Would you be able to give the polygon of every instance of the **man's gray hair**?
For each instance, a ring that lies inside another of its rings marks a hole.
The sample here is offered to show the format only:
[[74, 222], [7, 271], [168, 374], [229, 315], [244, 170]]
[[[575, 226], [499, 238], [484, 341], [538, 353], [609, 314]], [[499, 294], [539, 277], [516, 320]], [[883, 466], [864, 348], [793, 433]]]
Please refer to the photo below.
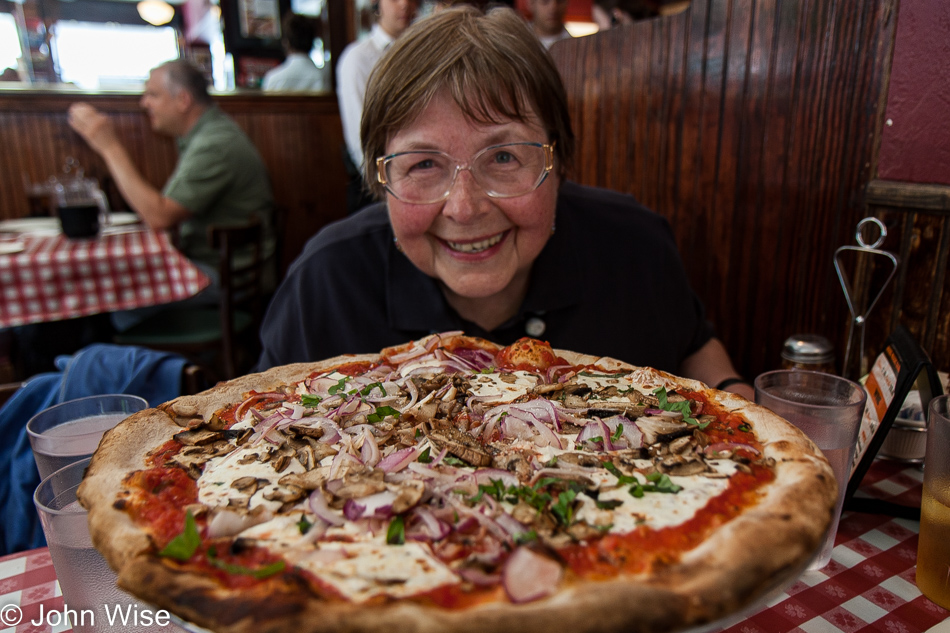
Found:
[[182, 90], [188, 92], [196, 103], [205, 106], [213, 105], [213, 101], [208, 92], [208, 82], [203, 73], [192, 63], [184, 59], [177, 59], [160, 64], [157, 68], [165, 71], [169, 89], [173, 91]]

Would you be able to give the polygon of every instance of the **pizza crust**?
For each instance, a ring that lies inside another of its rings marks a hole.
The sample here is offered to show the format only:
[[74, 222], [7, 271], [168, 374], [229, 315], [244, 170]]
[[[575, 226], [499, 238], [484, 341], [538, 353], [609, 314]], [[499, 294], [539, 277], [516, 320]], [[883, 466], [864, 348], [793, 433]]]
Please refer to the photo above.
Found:
[[[126, 473], [139, 469], [148, 450], [160, 445], [189, 422], [208, 418], [223, 407], [242, 401], [248, 391], [264, 392], [347, 362], [376, 361], [378, 356], [341, 356], [321, 362], [288, 365], [221, 384], [198, 395], [181, 397], [158, 408], [139, 412], [105, 435], [77, 495], [89, 512], [92, 541], [118, 573], [119, 585], [147, 600], [207, 628], [229, 633], [291, 630], [300, 633], [327, 633], [345, 630], [367, 633], [416, 632], [498, 633], [515, 630], [525, 633], [565, 630], [573, 633], [609, 631], [660, 632], [711, 621], [749, 605], [777, 584], [798, 574], [818, 548], [830, 522], [837, 493], [833, 471], [818, 449], [803, 433], [771, 412], [734, 394], [710, 390], [702, 383], [651, 370], [659, 378], [685, 389], [704, 392], [719, 405], [749, 418], [766, 455], [776, 460], [776, 481], [765, 487], [761, 502], [727, 523], [696, 548], [684, 554], [680, 562], [648, 577], [623, 577], [607, 581], [570, 583], [550, 598], [520, 605], [499, 601], [455, 612], [408, 601], [373, 604], [322, 601], [295, 589], [305, 581], [291, 572], [269, 580], [250, 590], [227, 592], [210, 579], [183, 572], [151, 554], [150, 539], [134, 525], [126, 513], [114, 507]], [[630, 364], [557, 349], [556, 353], [573, 365], [594, 364], [607, 370], [631, 369]]]

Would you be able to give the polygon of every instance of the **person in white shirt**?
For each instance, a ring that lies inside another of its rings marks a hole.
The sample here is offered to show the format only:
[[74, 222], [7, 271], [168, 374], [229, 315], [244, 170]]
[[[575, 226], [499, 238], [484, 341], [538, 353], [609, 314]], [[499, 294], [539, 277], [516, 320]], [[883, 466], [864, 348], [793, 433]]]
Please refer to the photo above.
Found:
[[369, 37], [349, 44], [342, 53], [337, 68], [337, 93], [345, 143], [348, 174], [350, 178], [347, 196], [348, 211], [352, 212], [373, 201], [362, 185], [363, 158], [360, 137], [360, 124], [367, 81], [374, 66], [388, 46], [407, 29], [415, 17], [419, 4], [418, 0], [379, 0], [374, 9], [376, 20]]
[[291, 91], [300, 92], [313, 91], [317, 92], [326, 90], [325, 69], [317, 68], [310, 56], [317, 31], [315, 21], [308, 17], [291, 13], [286, 16], [283, 25], [283, 45], [287, 55], [283, 63], [265, 74], [261, 85], [263, 91]]
[[529, 5], [532, 16], [532, 28], [547, 50], [553, 43], [559, 40], [572, 37], [565, 27], [565, 18], [569, 0], [530, 0]]

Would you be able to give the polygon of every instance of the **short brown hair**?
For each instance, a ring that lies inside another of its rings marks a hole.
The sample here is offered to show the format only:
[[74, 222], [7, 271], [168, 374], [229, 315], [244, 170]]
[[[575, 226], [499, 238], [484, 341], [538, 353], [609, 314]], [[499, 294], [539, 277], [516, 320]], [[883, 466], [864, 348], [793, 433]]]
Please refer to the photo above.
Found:
[[367, 185], [380, 198], [385, 192], [376, 179], [375, 159], [384, 154], [387, 142], [398, 132], [411, 124], [438, 92], [446, 88], [465, 115], [478, 122], [495, 123], [500, 117], [523, 121], [536, 112], [548, 135], [548, 142], [554, 142], [558, 171], [562, 177], [566, 175], [573, 155], [574, 143], [565, 91], [559, 74], [550, 57], [523, 19], [510, 8], [497, 8], [484, 13], [472, 6], [458, 6], [439, 12], [416, 23], [394, 42], [375, 68], [368, 81], [361, 125], [361, 138], [366, 165], [365, 176]]

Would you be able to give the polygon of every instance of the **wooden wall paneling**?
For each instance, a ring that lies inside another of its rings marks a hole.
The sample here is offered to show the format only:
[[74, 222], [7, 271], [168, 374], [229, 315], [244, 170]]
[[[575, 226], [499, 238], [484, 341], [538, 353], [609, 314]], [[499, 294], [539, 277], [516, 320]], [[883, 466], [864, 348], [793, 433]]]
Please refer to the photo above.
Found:
[[[808, 330], [829, 336], [841, 350], [850, 317], [831, 262], [835, 248], [851, 241], [856, 222], [864, 216], [863, 191], [868, 182], [893, 38], [895, 0], [869, 2], [762, 0], [694, 0], [687, 12], [561, 43], [551, 51], [565, 81], [578, 140], [577, 180], [632, 193], [670, 220], [691, 280], [741, 371], [750, 376], [778, 365], [781, 342], [792, 333]], [[629, 121], [626, 132], [607, 117], [592, 122], [590, 112], [616, 112]]]

